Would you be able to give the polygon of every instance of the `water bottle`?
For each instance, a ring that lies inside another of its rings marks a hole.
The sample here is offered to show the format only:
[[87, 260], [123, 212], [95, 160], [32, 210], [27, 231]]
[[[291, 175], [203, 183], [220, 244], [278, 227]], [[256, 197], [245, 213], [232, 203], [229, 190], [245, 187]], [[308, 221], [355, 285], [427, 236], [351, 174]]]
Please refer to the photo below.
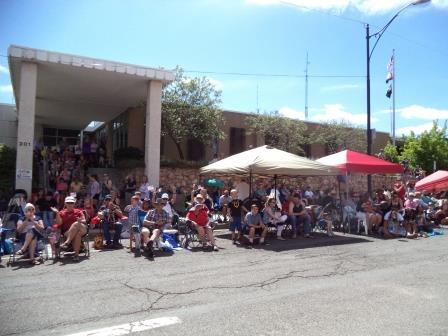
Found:
[[45, 250], [47, 259], [52, 259], [52, 257], [53, 257], [51, 244], [47, 243], [45, 247]]

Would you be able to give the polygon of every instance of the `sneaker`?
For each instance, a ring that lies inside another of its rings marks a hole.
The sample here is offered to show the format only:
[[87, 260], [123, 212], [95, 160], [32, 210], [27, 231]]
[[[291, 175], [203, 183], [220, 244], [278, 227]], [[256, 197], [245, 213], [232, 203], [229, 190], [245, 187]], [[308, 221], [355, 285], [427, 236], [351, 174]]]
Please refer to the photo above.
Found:
[[232, 244], [236, 245], [237, 244], [237, 240], [235, 238], [232, 242]]
[[285, 241], [286, 239], [281, 236], [279, 236], [278, 235], [277, 240]]
[[215, 245], [213, 245], [213, 251], [219, 251], [219, 248]]

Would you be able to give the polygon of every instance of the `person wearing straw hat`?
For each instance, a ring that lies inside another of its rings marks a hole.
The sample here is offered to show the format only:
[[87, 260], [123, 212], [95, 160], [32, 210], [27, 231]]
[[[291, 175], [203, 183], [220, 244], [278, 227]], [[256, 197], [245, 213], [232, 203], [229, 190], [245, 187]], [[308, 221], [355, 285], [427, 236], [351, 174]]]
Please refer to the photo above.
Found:
[[148, 212], [144, 219], [142, 228], [141, 233], [144, 243], [146, 246], [145, 250], [149, 259], [153, 259], [154, 255], [153, 247], [154, 245], [154, 241], [157, 241], [161, 236], [166, 225], [170, 223], [169, 215], [163, 208], [164, 205], [161, 198], [157, 198], [153, 203], [154, 209], [148, 211]]
[[197, 230], [198, 234], [203, 246], [203, 250], [207, 248], [207, 245], [205, 237], [206, 235], [214, 251], [218, 251], [220, 249], [215, 245], [215, 240], [211, 226], [209, 224], [208, 209], [204, 202], [204, 198], [202, 194], [198, 194], [195, 199], [196, 204], [192, 206], [189, 210], [187, 214], [187, 219], [191, 221]]

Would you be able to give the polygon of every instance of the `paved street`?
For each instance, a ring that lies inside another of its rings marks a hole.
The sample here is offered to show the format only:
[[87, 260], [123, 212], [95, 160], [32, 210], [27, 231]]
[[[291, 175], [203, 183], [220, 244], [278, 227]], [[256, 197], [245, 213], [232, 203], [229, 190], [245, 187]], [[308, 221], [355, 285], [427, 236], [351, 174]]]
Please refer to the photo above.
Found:
[[379, 335], [448, 335], [448, 235], [416, 240], [394, 240], [388, 241], [358, 236], [340, 235], [333, 239], [322, 237], [311, 240], [300, 239], [283, 242], [274, 241], [268, 246], [251, 250], [233, 246], [223, 233], [218, 241], [223, 250], [217, 252], [196, 252], [180, 251], [171, 256], [156, 257], [155, 261], [133, 257], [128, 250], [93, 252], [89, 261], [84, 259], [79, 264], [46, 262], [43, 266], [31, 267], [23, 263], [6, 269], [4, 260], [0, 269], [0, 299], [2, 310], [0, 317], [0, 335], [66, 335], [163, 317], [170, 318], [170, 325], [133, 333], [132, 335]]

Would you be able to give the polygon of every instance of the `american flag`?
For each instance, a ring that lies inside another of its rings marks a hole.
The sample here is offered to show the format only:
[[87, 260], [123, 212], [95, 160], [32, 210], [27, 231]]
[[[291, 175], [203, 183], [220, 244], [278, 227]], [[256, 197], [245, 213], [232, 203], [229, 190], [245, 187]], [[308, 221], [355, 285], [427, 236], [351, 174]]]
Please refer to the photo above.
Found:
[[386, 83], [390, 82], [389, 81], [394, 79], [394, 58], [392, 55], [387, 66], [387, 70]]

